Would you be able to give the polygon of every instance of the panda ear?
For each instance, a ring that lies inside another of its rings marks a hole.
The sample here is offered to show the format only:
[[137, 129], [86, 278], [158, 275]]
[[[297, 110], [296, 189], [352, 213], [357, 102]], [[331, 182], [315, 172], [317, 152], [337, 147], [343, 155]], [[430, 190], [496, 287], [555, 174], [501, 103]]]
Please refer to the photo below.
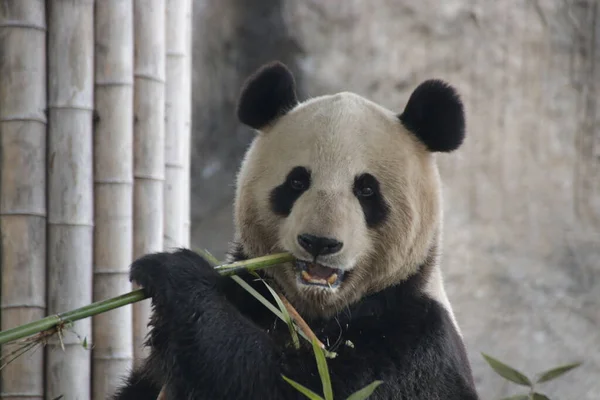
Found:
[[465, 120], [463, 104], [458, 94], [454, 88], [441, 80], [427, 80], [419, 85], [411, 95], [404, 110], [399, 118], [403, 125], [417, 137], [432, 152], [450, 152], [456, 150], [463, 142], [465, 135]]
[[291, 72], [283, 63], [276, 61], [261, 67], [247, 79], [241, 91], [237, 107], [237, 116], [240, 122], [255, 129], [260, 129], [286, 113], [298, 104], [296, 89], [295, 80]]

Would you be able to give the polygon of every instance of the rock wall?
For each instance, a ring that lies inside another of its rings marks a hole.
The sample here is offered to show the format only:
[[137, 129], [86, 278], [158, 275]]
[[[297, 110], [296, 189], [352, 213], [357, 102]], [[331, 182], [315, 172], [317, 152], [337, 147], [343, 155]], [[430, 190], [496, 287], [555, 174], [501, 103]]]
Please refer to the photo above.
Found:
[[303, 96], [351, 90], [400, 111], [414, 87], [422, 80], [435, 76], [449, 81], [460, 89], [468, 112], [468, 137], [464, 147], [456, 153], [439, 157], [445, 188], [444, 268], [447, 288], [466, 340], [482, 399], [496, 399], [518, 392], [519, 388], [497, 376], [483, 361], [480, 352], [495, 356], [531, 375], [547, 368], [579, 359], [586, 363], [581, 368], [542, 387], [551, 398], [591, 400], [600, 398], [600, 147], [600, 12], [594, 0], [505, 0], [501, 1], [465, 0], [389, 0], [359, 1], [274, 0], [242, 2], [228, 1], [199, 3], [195, 10], [194, 78], [193, 243], [222, 256], [232, 235], [231, 204], [235, 172], [252, 134], [235, 122], [234, 106], [239, 86], [246, 75], [263, 62], [277, 58], [289, 64], [298, 74]]

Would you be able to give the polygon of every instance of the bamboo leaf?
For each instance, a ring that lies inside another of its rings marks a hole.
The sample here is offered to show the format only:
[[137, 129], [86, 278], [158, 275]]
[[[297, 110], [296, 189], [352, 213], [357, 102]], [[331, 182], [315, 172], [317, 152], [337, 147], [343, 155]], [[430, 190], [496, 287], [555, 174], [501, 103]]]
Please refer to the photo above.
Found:
[[486, 354], [482, 353], [483, 356], [486, 361], [496, 373], [508, 380], [521, 385], [531, 387], [532, 384], [529, 378], [522, 373], [515, 369], [497, 360]]
[[383, 383], [383, 381], [375, 381], [363, 388], [355, 392], [348, 397], [347, 400], [363, 400], [368, 398], [374, 392], [377, 387]]
[[532, 400], [550, 400], [546, 395], [539, 393], [533, 393], [532, 398]]
[[197, 253], [207, 260], [213, 267], [215, 267], [220, 264], [220, 263], [217, 258], [212, 255], [207, 249], [193, 249], [193, 251]]
[[271, 303], [263, 296], [245, 281], [238, 276], [233, 275], [231, 278], [254, 297], [279, 318], [285, 322], [285, 318], [283, 314]]
[[500, 399], [503, 400], [529, 400], [529, 395], [515, 395], [513, 396], [507, 397]]
[[325, 355], [317, 341], [313, 339], [311, 342], [313, 346], [313, 351], [314, 351], [318, 369], [322, 384], [325, 398], [325, 400], [333, 400], [333, 394], [330, 377], [326, 360]]
[[[234, 276], [230, 277], [235, 281], [266, 307], [272, 312], [280, 319], [285, 322], [283, 314], [271, 303], [263, 296], [253, 288], [246, 282], [238, 276]], [[306, 334], [300, 330], [296, 331], [307, 341], [310, 342], [310, 338]], [[333, 352], [325, 352], [328, 357], [334, 358], [338, 355]]]
[[315, 393], [309, 389], [302, 385], [290, 379], [283, 375], [282, 374], [283, 379], [301, 393], [307, 397], [312, 400], [324, 400], [321, 396]]
[[[259, 278], [264, 283], [275, 299], [280, 309], [281, 315], [275, 314], [287, 323], [296, 349], [300, 347], [298, 335], [289, 314], [279, 298], [272, 288], [263, 280], [260, 277], [255, 271], [250, 271], [251, 274]], [[240, 278], [236, 276], [232, 276], [232, 278], [254, 297], [269, 309], [270, 311], [275, 312], [276, 309], [261, 295]], [[218, 259], [211, 254], [207, 249], [195, 249], [193, 250], [202, 256], [214, 267], [220, 263]]]
[[287, 309], [277, 294], [270, 286], [267, 282], [262, 279], [261, 280], [270, 292], [277, 303], [280, 310], [282, 314], [290, 332], [293, 342], [295, 348], [298, 349], [300, 348], [299, 338], [293, 321]]
[[561, 366], [542, 372], [536, 382], [537, 383], [541, 383], [549, 381], [554, 379], [570, 371], [575, 368], [579, 367], [582, 363], [578, 361], [577, 363], [573, 363]]

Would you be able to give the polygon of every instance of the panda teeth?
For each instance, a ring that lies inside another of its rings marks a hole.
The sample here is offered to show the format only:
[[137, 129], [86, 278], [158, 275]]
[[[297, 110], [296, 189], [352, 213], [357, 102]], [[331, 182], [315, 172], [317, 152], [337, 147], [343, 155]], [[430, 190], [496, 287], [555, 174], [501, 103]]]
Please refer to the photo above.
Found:
[[307, 281], [307, 282], [312, 280], [312, 276], [310, 274], [309, 275], [307, 271], [303, 270], [301, 273], [302, 274], [302, 278], [306, 281]]
[[317, 283], [325, 285], [328, 282], [324, 279], [316, 278], [311, 275], [306, 271], [302, 271], [302, 277], [306, 282]]
[[327, 279], [327, 283], [330, 285], [333, 285], [336, 281], [338, 277], [339, 276], [335, 273], [334, 273]]
[[298, 260], [296, 263], [299, 269], [300, 277], [302, 281], [308, 284], [325, 286], [331, 289], [339, 284], [340, 276], [343, 276], [343, 273], [339, 271], [333, 272], [329, 276], [325, 277], [313, 275], [309, 272], [311, 267], [319, 264], [314, 264], [310, 262], [302, 261]]
[[303, 270], [301, 273], [303, 280], [307, 282], [319, 283], [324, 285], [329, 284], [327, 285], [332, 285], [336, 282], [338, 278], [338, 274], [334, 273], [331, 275], [326, 279], [320, 278], [316, 278], [309, 274], [307, 271]]

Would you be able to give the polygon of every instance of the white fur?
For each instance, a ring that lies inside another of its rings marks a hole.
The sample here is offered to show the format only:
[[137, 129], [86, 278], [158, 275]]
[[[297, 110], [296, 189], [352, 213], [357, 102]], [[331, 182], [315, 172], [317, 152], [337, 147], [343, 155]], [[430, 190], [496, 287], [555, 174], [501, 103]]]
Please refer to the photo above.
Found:
[[[311, 258], [297, 243], [297, 235], [307, 233], [334, 238], [345, 243], [340, 253], [318, 259], [321, 264], [352, 271], [350, 277], [336, 291], [298, 285], [291, 267], [274, 270], [273, 275], [299, 310], [315, 314], [327, 314], [343, 307], [370, 292], [379, 290], [405, 279], [416, 271], [441, 235], [441, 201], [439, 175], [433, 154], [400, 124], [396, 114], [358, 95], [346, 92], [312, 99], [303, 103], [261, 131], [250, 146], [239, 173], [235, 208], [236, 236], [250, 256], [258, 256], [274, 251], [288, 251], [302, 259]], [[382, 192], [391, 208], [388, 220], [382, 227], [372, 230], [367, 227], [361, 206], [351, 190], [355, 176], [367, 172], [379, 179]], [[304, 166], [312, 170], [312, 182], [309, 190], [298, 199], [287, 219], [276, 215], [270, 210], [269, 195], [273, 189], [284, 182], [289, 171], [296, 166]], [[443, 287], [442, 276], [436, 258], [435, 265], [425, 292], [444, 305], [455, 322], [453, 312]]]

